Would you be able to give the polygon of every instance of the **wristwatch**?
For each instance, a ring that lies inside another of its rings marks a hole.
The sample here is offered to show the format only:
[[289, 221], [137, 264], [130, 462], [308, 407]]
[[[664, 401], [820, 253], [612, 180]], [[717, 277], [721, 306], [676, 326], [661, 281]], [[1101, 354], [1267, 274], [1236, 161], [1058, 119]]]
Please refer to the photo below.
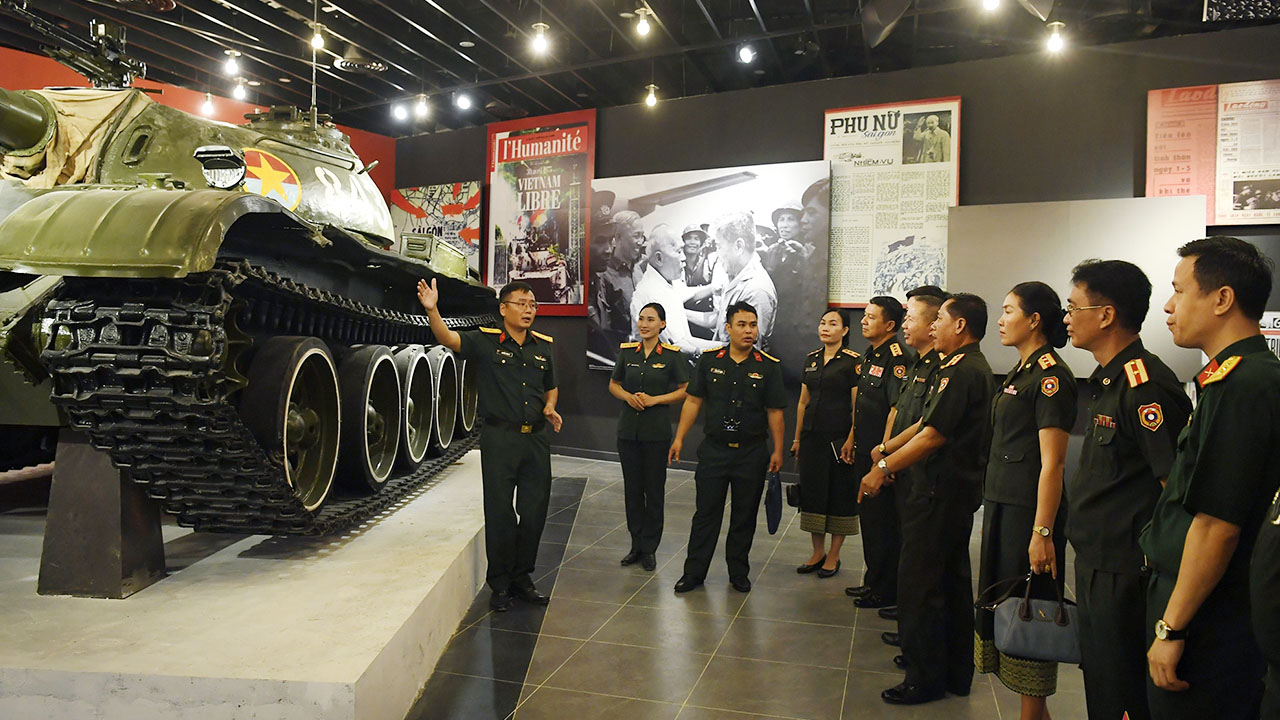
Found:
[[1156, 620], [1155, 627], [1155, 635], [1157, 639], [1164, 641], [1171, 641], [1182, 640], [1187, 637], [1187, 632], [1185, 629], [1181, 630], [1175, 630], [1168, 625], [1163, 618]]
[[1033, 532], [1034, 532], [1046, 538], [1051, 537], [1052, 533], [1051, 529], [1047, 527], [1038, 525], [1033, 525]]
[[882, 443], [877, 446], [876, 451], [882, 454], [882, 455], [887, 454], [885, 445], [886, 444]]
[[876, 467], [880, 469], [886, 476], [891, 475], [891, 472], [888, 467], [886, 460], [882, 458], [882, 459], [877, 462]]

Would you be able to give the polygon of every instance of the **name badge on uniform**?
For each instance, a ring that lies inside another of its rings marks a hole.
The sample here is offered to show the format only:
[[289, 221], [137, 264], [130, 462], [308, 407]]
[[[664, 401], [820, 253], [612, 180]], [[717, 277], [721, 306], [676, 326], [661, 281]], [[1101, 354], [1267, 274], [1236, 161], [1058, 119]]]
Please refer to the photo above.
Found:
[[759, 373], [755, 372], [750, 372], [747, 376], [751, 379], [762, 379], [763, 375]]
[[1018, 393], [1017, 389], [1013, 386], [1007, 386], [1002, 389], [1005, 394], [1016, 396]]
[[715, 367], [709, 368], [710, 373], [719, 375], [723, 375], [726, 373], [723, 369]]
[[925, 383], [928, 379], [924, 376], [916, 376], [915, 378], [915, 382], [920, 383]]
[[641, 365], [638, 363], [632, 362], [628, 362], [630, 363], [627, 363], [627, 367], [638, 367]]
[[496, 348], [496, 354], [505, 357], [510, 358], [514, 357], [514, 353], [510, 351], [500, 348]]
[[882, 377], [884, 369], [884, 366], [872, 365], [869, 370], [869, 374], [874, 377]]

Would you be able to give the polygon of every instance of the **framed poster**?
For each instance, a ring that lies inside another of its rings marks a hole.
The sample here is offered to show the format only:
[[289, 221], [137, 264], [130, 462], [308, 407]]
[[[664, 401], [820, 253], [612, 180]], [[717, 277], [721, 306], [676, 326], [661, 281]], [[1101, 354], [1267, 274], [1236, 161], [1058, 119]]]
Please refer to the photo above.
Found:
[[831, 161], [831, 204], [829, 302], [835, 307], [863, 307], [871, 297], [884, 294], [903, 298], [906, 292], [922, 284], [946, 285], [948, 207], [958, 205], [960, 97], [936, 99], [827, 110], [824, 119], [824, 159]]
[[1280, 80], [1219, 84], [1217, 111], [1216, 216], [1212, 224], [1223, 225], [1280, 223]]
[[1148, 92], [1147, 137], [1147, 160], [1146, 197], [1161, 197], [1203, 195], [1206, 199], [1206, 224], [1212, 224], [1215, 216], [1214, 208], [1217, 125], [1217, 85], [1153, 90]]
[[397, 241], [393, 250], [412, 257], [422, 258], [427, 248], [421, 239], [428, 236], [444, 242], [466, 256], [468, 271], [477, 277], [480, 273], [481, 182], [476, 180], [393, 190], [390, 195], [391, 203], [390, 211]]
[[517, 279], [531, 284], [543, 315], [585, 316], [587, 312], [585, 279], [588, 271], [585, 243], [590, 231], [590, 190], [594, 172], [595, 110], [587, 110], [499, 123], [488, 125], [487, 171], [490, 190], [485, 281], [495, 289]]

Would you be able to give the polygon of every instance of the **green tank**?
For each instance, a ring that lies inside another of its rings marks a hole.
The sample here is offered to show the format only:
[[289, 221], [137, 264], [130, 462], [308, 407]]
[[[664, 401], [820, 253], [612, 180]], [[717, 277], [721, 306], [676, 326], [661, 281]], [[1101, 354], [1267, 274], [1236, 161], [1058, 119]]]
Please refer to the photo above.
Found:
[[328, 533], [355, 525], [393, 504], [474, 443], [475, 375], [434, 340], [413, 291], [419, 277], [439, 282], [443, 312], [452, 328], [471, 328], [493, 319], [496, 295], [467, 273], [465, 261], [442, 245], [424, 261], [389, 252], [394, 231], [386, 204], [344, 135], [326, 117], [278, 106], [250, 116], [244, 126], [209, 121], [160, 104], [138, 89], [90, 88], [0, 92], [0, 445], [7, 448], [0, 469], [44, 458], [59, 426], [81, 430], [184, 525], [203, 530], [273, 534]]

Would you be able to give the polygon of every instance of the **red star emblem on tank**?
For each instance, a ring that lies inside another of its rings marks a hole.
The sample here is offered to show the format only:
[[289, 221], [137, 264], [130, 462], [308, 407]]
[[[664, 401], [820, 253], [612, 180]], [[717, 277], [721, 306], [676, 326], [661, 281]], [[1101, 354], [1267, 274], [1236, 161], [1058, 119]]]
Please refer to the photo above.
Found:
[[295, 171], [283, 160], [272, 153], [255, 148], [244, 148], [246, 170], [244, 188], [250, 192], [275, 200], [287, 209], [293, 210], [299, 205], [302, 193], [301, 183]]

